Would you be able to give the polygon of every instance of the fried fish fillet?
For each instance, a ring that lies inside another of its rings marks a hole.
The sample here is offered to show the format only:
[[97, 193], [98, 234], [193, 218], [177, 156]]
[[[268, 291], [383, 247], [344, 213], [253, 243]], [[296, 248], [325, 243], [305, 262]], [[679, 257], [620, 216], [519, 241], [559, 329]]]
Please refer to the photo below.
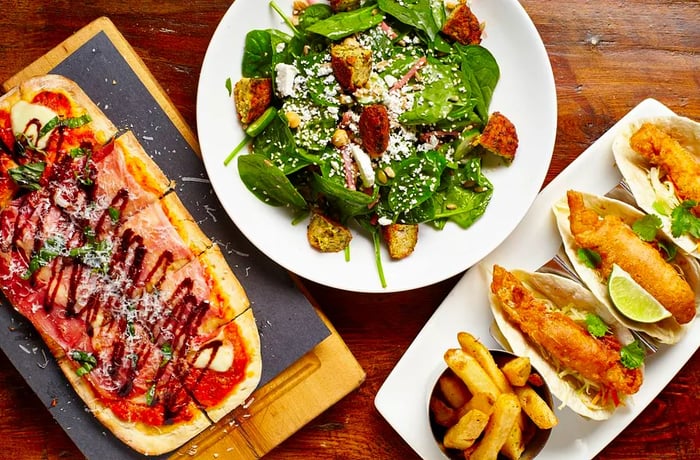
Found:
[[626, 395], [635, 394], [639, 389], [643, 380], [642, 368], [632, 369], [624, 367], [620, 362], [620, 344], [615, 337], [606, 335], [603, 339], [595, 339], [585, 329], [563, 313], [549, 309], [543, 301], [535, 297], [531, 291], [514, 275], [496, 264], [493, 269], [492, 291], [499, 300], [504, 314], [508, 321], [515, 324], [530, 340], [544, 349], [563, 369], [571, 370], [604, 387]]
[[[700, 203], [700, 161], [686, 149], [674, 138], [655, 125], [647, 122], [643, 124], [630, 138], [630, 147], [653, 165], [658, 167], [675, 186], [677, 196], [682, 200], [694, 200]], [[693, 214], [700, 216], [700, 205], [693, 208]]]
[[692, 289], [679, 272], [661, 256], [658, 250], [648, 243], [640, 239], [637, 235], [620, 217], [613, 215], [600, 216], [596, 211], [586, 207], [582, 194], [574, 191], [567, 191], [567, 199], [570, 212], [569, 219], [571, 232], [578, 246], [598, 252], [601, 258], [600, 274], [605, 280], [609, 277], [613, 264], [617, 264], [669, 311], [680, 324], [685, 324], [692, 320], [696, 314], [695, 295]]

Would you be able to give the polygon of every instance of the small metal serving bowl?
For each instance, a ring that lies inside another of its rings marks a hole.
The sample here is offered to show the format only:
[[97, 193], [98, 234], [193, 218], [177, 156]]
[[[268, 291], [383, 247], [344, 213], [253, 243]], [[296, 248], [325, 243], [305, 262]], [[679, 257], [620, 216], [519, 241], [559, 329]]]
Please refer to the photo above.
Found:
[[[442, 425], [436, 421], [434, 412], [430, 407], [430, 400], [434, 397], [444, 400], [440, 387], [439, 382], [442, 377], [450, 374], [455, 375], [449, 367], [446, 367], [444, 371], [440, 373], [433, 386], [428, 405], [428, 414], [431, 430], [440, 450], [445, 454], [446, 458], [458, 460], [459, 459], [465, 459], [464, 454], [461, 450], [446, 448], [443, 444], [443, 440], [448, 428]], [[535, 458], [541, 451], [544, 447], [551, 433], [551, 429], [541, 429], [532, 424], [534, 431], [526, 444], [520, 460], [529, 460]], [[546, 382], [543, 379], [539, 385], [530, 385], [547, 404], [552, 410], [553, 402], [550, 390]], [[503, 350], [491, 349], [490, 351], [499, 368], [512, 359], [518, 357], [514, 354]], [[533, 366], [530, 374], [540, 374]], [[499, 453], [499, 460], [507, 458]]]

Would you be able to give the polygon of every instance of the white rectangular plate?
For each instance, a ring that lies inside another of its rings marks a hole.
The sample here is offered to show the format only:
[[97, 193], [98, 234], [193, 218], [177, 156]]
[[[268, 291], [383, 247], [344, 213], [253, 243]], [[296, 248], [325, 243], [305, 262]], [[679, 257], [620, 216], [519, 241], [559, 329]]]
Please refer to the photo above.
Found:
[[[616, 185], [621, 177], [614, 163], [611, 146], [615, 135], [623, 124], [635, 118], [672, 114], [670, 110], [656, 100], [648, 99], [638, 105], [593, 144], [553, 180], [539, 195], [522, 221], [508, 238], [479, 264], [468, 271], [438, 308], [392, 371], [376, 395], [375, 402], [377, 409], [414, 450], [425, 459], [445, 458], [432, 436], [428, 418], [428, 398], [435, 380], [446, 367], [442, 356], [447, 349], [457, 347], [457, 332], [469, 331], [491, 348], [501, 348], [488, 332], [493, 320], [488, 301], [488, 287], [483, 278], [484, 270], [497, 263], [506, 267], [533, 271], [554, 256], [561, 243], [551, 210], [553, 205], [569, 188], [603, 195]], [[598, 453], [631, 422], [656, 397], [700, 346], [700, 322], [693, 321], [681, 342], [664, 348], [646, 361], [645, 380], [640, 390], [608, 420], [595, 422], [584, 418], [565, 407], [555, 409], [560, 422], [553, 430], [547, 444], [537, 459], [590, 459]]]

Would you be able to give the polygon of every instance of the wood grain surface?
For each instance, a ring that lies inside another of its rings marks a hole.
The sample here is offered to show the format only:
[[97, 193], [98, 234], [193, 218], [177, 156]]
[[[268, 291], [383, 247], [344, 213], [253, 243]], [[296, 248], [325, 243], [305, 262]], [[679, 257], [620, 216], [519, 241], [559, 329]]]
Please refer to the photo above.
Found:
[[[678, 113], [700, 121], [700, 4], [697, 0], [569, 1], [521, 0], [521, 4], [530, 15], [545, 44], [554, 71], [558, 102], [558, 127], [554, 155], [544, 186], [629, 110], [645, 98], [653, 97]], [[387, 424], [373, 406], [374, 396], [389, 372], [456, 282], [458, 277], [415, 291], [382, 295], [355, 294], [331, 289], [309, 282], [304, 283], [366, 371], [367, 382], [267, 455], [271, 459], [295, 459], [313, 455], [315, 459], [417, 459], [408, 445]], [[196, 128], [195, 107], [199, 72], [209, 39], [231, 2], [213, 0], [116, 2], [111, 0], [32, 2], [20, 0], [8, 3], [0, 17], [0, 82], [5, 80], [97, 17], [107, 15], [139, 54], [191, 127]], [[644, 412], [598, 456], [605, 459], [651, 459], [700, 458], [700, 354], [696, 354]], [[6, 359], [0, 353], [0, 457], [18, 459], [72, 459], [83, 457]]]

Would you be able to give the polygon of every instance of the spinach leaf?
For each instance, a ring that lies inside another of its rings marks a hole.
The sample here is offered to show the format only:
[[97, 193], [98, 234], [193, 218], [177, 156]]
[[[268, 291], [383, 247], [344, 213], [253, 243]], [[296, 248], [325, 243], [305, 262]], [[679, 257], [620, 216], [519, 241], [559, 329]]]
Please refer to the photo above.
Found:
[[273, 57], [272, 39], [269, 31], [261, 30], [252, 30], [246, 34], [244, 51], [242, 61], [242, 73], [243, 77], [271, 77], [272, 73]]
[[372, 212], [371, 205], [377, 198], [378, 188], [375, 187], [372, 195], [357, 191], [347, 189], [344, 184], [321, 176], [314, 173], [312, 182], [312, 186], [315, 191], [320, 194], [339, 211], [341, 222], [346, 223], [349, 218], [368, 214]]
[[333, 11], [330, 5], [319, 3], [309, 5], [309, 6], [302, 11], [299, 16], [298, 29], [302, 31], [306, 31], [310, 27], [319, 21], [327, 19], [333, 15]]
[[489, 115], [488, 111], [494, 90], [500, 77], [500, 70], [496, 61], [492, 54], [485, 48], [479, 45], [462, 45], [456, 44], [455, 49], [461, 58], [462, 64], [461, 68], [464, 76], [471, 84], [472, 97], [474, 97], [476, 102], [476, 111], [484, 123], [486, 123]]
[[460, 78], [455, 78], [455, 72], [452, 65], [443, 63], [431, 58], [423, 69], [422, 75], [425, 83], [425, 88], [415, 99], [412, 109], [401, 114], [399, 118], [401, 122], [411, 125], [420, 124], [434, 124], [446, 118], [453, 110], [455, 104], [467, 104], [469, 100], [464, 98], [465, 94], [469, 95]]
[[480, 160], [477, 156], [468, 160], [463, 168], [461, 167], [452, 174], [445, 174], [441, 187], [444, 191], [444, 200], [441, 211], [435, 218], [445, 217], [454, 222], [463, 228], [468, 228], [482, 216], [486, 209], [493, 194], [493, 187], [491, 183], [481, 171]]
[[286, 175], [307, 166], [309, 162], [297, 154], [296, 143], [283, 114], [279, 113], [269, 124], [253, 141], [253, 151], [263, 156], [269, 160]]
[[305, 209], [307, 205], [303, 197], [280, 169], [264, 156], [256, 153], [243, 155], [238, 158], [238, 166], [240, 178], [245, 185], [257, 198], [266, 203], [273, 206], [283, 206], [287, 205], [299, 209]]
[[341, 12], [324, 19], [317, 21], [306, 29], [309, 32], [323, 36], [331, 40], [335, 41], [356, 33], [364, 31], [380, 24], [384, 19], [384, 14], [376, 10], [375, 6], [369, 6], [346, 12]]
[[413, 156], [402, 161], [397, 165], [396, 178], [392, 183], [388, 195], [388, 205], [394, 212], [401, 213], [416, 207], [428, 199], [437, 189], [440, 184], [440, 177], [447, 163], [443, 156], [434, 151], [429, 151], [419, 156]]
[[445, 17], [441, 1], [435, 0], [378, 0], [377, 5], [381, 10], [397, 19], [397, 20], [425, 32], [431, 44], [438, 35], [444, 23]]

